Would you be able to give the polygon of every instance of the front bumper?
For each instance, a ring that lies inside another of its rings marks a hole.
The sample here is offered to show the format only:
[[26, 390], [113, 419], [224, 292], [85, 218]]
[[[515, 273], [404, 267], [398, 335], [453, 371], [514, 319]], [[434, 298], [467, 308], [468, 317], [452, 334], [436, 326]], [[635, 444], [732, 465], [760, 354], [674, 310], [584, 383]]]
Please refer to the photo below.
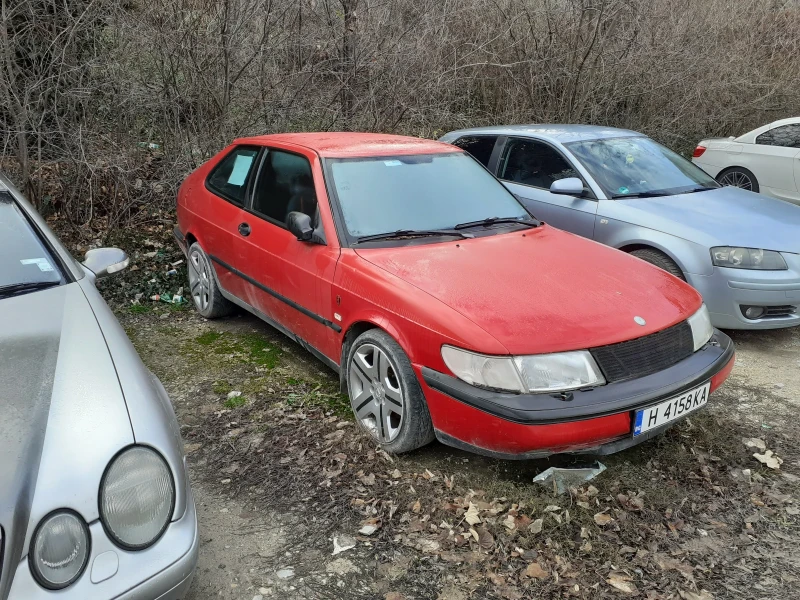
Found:
[[506, 458], [536, 458], [562, 452], [577, 452], [606, 454], [624, 449], [657, 435], [667, 427], [632, 438], [632, 418], [634, 411], [656, 404], [710, 380], [712, 393], [727, 377], [734, 362], [734, 346], [730, 337], [716, 330], [709, 343], [686, 359], [660, 372], [644, 377], [564, 394], [511, 394], [486, 390], [464, 383], [456, 378], [425, 367], [417, 367], [438, 438], [444, 443], [492, 456]]
[[[127, 552], [114, 545], [106, 535], [100, 522], [96, 521], [89, 525], [91, 540], [91, 555], [86, 569], [78, 581], [65, 589], [57, 591], [46, 590], [37, 584], [31, 574], [26, 555], [18, 565], [8, 600], [181, 600], [189, 588], [198, 558], [199, 540], [194, 499], [190, 491], [187, 498], [186, 510], [180, 519], [171, 523], [164, 534], [154, 546], [140, 552]], [[91, 580], [100, 578], [103, 570], [106, 576], [110, 571], [106, 570], [110, 552], [112, 565], [116, 557], [117, 568], [114, 574], [95, 583]]]
[[[692, 274], [687, 274], [688, 282], [700, 292], [709, 310], [712, 322], [715, 327], [726, 329], [773, 329], [790, 327], [800, 325], [800, 255], [783, 253], [789, 269], [781, 271], [760, 271], [714, 267], [711, 274], [707, 276]], [[742, 306], [795, 307], [796, 313], [787, 316], [747, 319], [740, 308]]]

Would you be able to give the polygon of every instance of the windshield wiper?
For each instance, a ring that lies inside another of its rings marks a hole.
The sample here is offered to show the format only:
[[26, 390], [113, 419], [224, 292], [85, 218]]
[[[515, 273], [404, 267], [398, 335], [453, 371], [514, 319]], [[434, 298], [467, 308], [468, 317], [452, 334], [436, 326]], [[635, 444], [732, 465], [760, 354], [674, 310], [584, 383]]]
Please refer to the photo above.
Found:
[[717, 189], [720, 189], [717, 187], [702, 186], [687, 191], [682, 193], [694, 193], [698, 192], [709, 191]]
[[471, 238], [475, 236], [457, 231], [441, 230], [418, 230], [406, 229], [383, 233], [364, 236], [358, 238], [355, 243], [360, 243], [370, 241], [398, 238], [452, 236], [463, 238]]
[[0, 286], [0, 295], [5, 297], [12, 296], [22, 293], [39, 290], [59, 285], [60, 282], [56, 281], [57, 282], [26, 282], [11, 284], [3, 286]]
[[673, 194], [662, 191], [645, 191], [643, 192], [634, 193], [628, 194], [613, 194], [610, 199], [640, 198], [647, 198], [668, 196]]
[[482, 226], [486, 227], [500, 223], [509, 223], [525, 225], [529, 227], [536, 227], [541, 224], [538, 220], [532, 219], [522, 219], [510, 217], [491, 217], [486, 219], [461, 223], [454, 226], [453, 229], [458, 230]]

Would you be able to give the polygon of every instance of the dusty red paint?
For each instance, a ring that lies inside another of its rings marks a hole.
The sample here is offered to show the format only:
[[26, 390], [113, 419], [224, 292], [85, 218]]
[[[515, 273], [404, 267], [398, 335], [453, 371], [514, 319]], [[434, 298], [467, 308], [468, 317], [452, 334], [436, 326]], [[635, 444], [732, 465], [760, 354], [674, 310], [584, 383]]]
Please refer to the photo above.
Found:
[[[299, 242], [286, 230], [233, 205], [206, 190], [204, 183], [209, 171], [232, 149], [232, 145], [188, 176], [178, 195], [178, 223], [183, 234], [196, 239], [205, 250], [271, 289], [342, 328], [339, 332], [309, 317], [215, 263], [221, 285], [304, 340], [338, 365], [348, 328], [363, 322], [383, 329], [395, 338], [414, 364], [449, 374], [439, 351], [444, 343], [488, 354], [544, 353], [598, 346], [649, 334], [684, 320], [701, 306], [700, 295], [684, 282], [623, 253], [547, 226], [486, 237], [390, 248], [352, 249], [339, 246], [319, 157], [376, 156], [460, 151], [452, 146], [426, 140], [378, 134], [325, 133], [321, 134], [283, 134], [240, 139], [233, 144], [259, 145], [292, 151], [310, 159], [327, 246]], [[519, 425], [484, 413], [428, 388], [420, 378], [436, 429], [464, 442], [495, 451], [514, 453], [545, 449], [563, 450], [595, 445], [630, 433], [630, 412], [589, 420], [542, 426]], [[253, 232], [246, 238], [237, 234], [238, 224], [247, 221]], [[645, 317], [645, 327], [634, 324], [633, 316]], [[721, 383], [729, 369], [712, 380]]]

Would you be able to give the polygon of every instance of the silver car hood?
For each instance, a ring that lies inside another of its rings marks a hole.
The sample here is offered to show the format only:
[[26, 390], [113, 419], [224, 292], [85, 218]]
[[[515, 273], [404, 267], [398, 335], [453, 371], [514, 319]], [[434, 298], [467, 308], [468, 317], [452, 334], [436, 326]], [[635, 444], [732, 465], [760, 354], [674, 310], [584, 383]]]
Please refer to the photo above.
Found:
[[796, 253], [800, 253], [800, 206], [733, 187], [726, 187], [708, 191], [664, 197], [609, 201], [603, 203], [602, 216], [608, 217], [674, 235], [705, 246], [726, 245], [759, 248]]
[[17, 565], [26, 552], [34, 527], [46, 514], [61, 507], [76, 510], [89, 524], [99, 518], [97, 496], [101, 477], [108, 463], [117, 451], [134, 441], [131, 423], [112, 359], [94, 313], [79, 282], [0, 300], [0, 523], [3, 529], [5, 550], [0, 578], [0, 598], [5, 598]]

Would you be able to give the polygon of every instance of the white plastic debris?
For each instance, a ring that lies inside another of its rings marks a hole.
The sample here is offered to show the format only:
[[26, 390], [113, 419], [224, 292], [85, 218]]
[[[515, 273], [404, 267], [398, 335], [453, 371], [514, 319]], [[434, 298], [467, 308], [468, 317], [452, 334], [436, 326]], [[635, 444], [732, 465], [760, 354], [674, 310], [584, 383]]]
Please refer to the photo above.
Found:
[[351, 549], [355, 547], [357, 542], [356, 542], [355, 538], [345, 535], [334, 537], [333, 542], [334, 547], [332, 555], [336, 555], [343, 552]]
[[541, 484], [552, 488], [555, 494], [560, 495], [566, 493], [570, 487], [575, 487], [584, 482], [591, 480], [607, 469], [602, 463], [596, 462], [593, 467], [575, 468], [563, 468], [553, 467], [549, 468], [533, 478], [533, 482]]

